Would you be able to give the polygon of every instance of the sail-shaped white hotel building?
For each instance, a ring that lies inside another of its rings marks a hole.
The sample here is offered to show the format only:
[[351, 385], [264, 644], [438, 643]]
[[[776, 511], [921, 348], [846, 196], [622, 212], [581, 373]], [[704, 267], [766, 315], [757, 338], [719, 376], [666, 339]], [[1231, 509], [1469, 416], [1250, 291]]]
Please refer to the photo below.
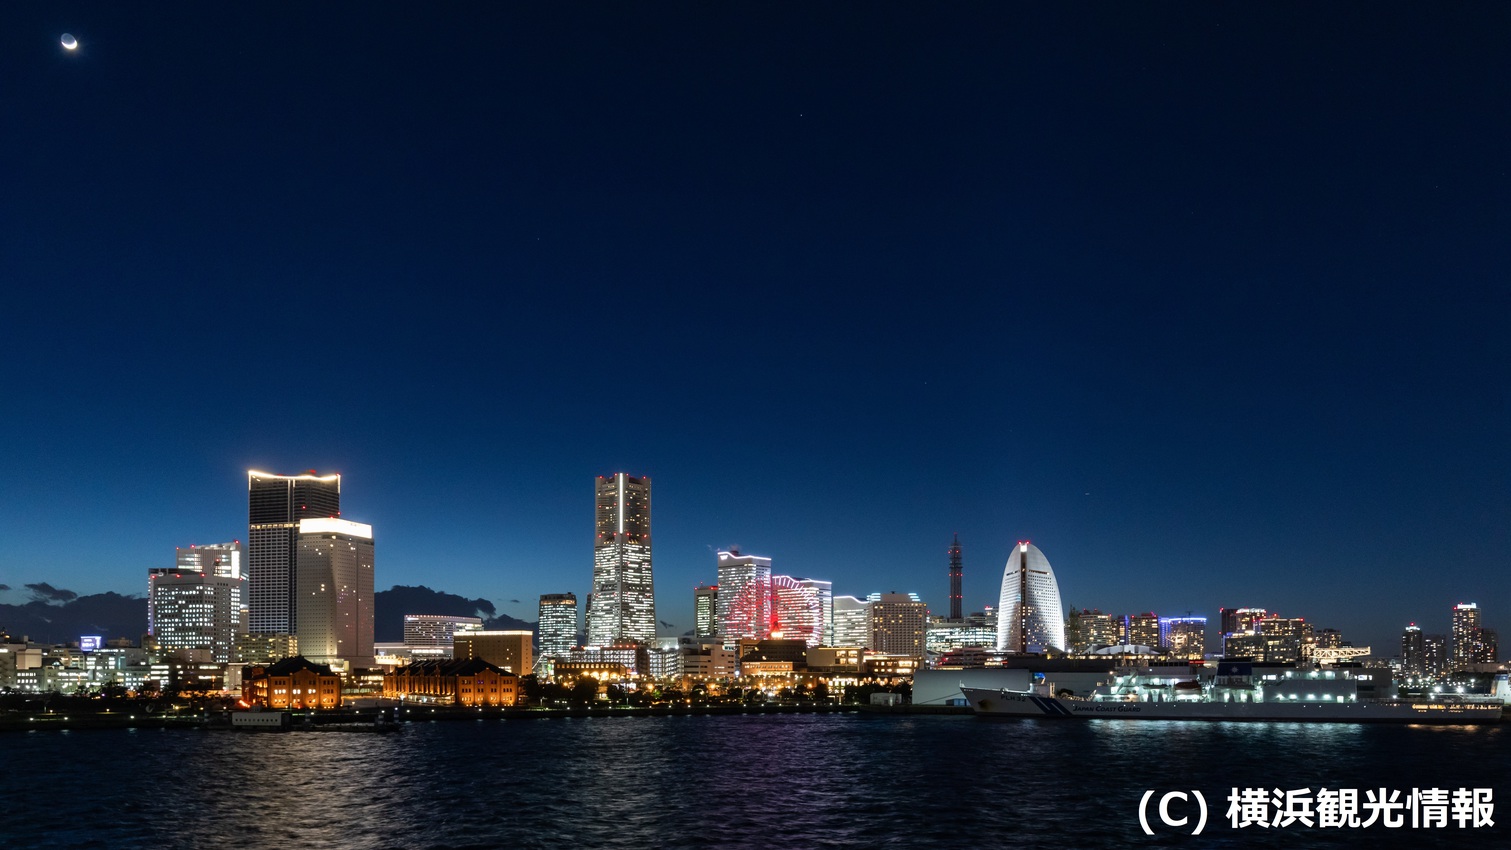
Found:
[[998, 609], [997, 650], [1012, 652], [1041, 652], [1047, 649], [1063, 650], [1065, 646], [1064, 617], [1058, 586], [1051, 566], [1041, 551], [1026, 540], [1016, 546], [1005, 567]]

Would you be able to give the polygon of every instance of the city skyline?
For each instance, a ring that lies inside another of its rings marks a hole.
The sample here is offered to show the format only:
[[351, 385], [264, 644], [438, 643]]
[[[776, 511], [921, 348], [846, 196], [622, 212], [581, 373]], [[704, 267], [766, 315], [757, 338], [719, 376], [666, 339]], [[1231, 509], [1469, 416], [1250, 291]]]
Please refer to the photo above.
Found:
[[[248, 469], [246, 480], [250, 482], [250, 518], [253, 526], [277, 527], [280, 541], [285, 523], [277, 522], [269, 524], [267, 520], [281, 518], [283, 514], [291, 512], [302, 513], [340, 513], [339, 506], [341, 473], [319, 474], [313, 469], [305, 473], [285, 475]], [[632, 508], [629, 522], [632, 536], [648, 539], [649, 477], [634, 477], [621, 472], [610, 476], [596, 476], [595, 507], [598, 527], [604, 528], [606, 522], [617, 527], [620, 514], [619, 508], [618, 487], [621, 480], [635, 483], [645, 507], [645, 520], [637, 519]], [[1426, 616], [1416, 618], [1403, 625], [1387, 625], [1376, 623], [1368, 630], [1367, 634], [1386, 633], [1395, 629], [1386, 639], [1376, 642], [1359, 637], [1359, 633], [1343, 630], [1344, 638], [1352, 645], [1372, 647], [1371, 657], [1400, 656], [1400, 628], [1417, 627], [1417, 620], [1432, 625], [1434, 621], [1432, 612], [1426, 612]], [[240, 575], [239, 541], [226, 544], [191, 544], [175, 548], [175, 558], [179, 570], [195, 570], [205, 554], [215, 553], [224, 548], [237, 547], [239, 557], [222, 565], [218, 556], [210, 566], [218, 575]], [[987, 608], [996, 608], [999, 612], [1007, 592], [1005, 583], [1009, 575], [1016, 575], [1015, 565], [1030, 549], [1036, 558], [1043, 561], [1043, 555], [1028, 541], [1016, 541], [1011, 548], [1012, 554], [1003, 568], [1002, 579], [998, 580], [998, 597], [973, 608], [967, 608], [965, 613], [978, 612]], [[716, 563], [710, 573], [712, 588], [717, 588], [719, 575], [730, 563], [762, 563], [769, 584], [772, 558], [768, 557], [743, 555], [736, 546], [733, 553], [726, 551], [716, 552]], [[959, 538], [959, 532], [955, 532], [942, 560], [948, 571], [943, 580], [949, 584], [944, 596], [947, 606], [961, 571], [963, 545]], [[1448, 632], [1458, 630], [1457, 622], [1464, 609], [1472, 609], [1476, 628], [1478, 624], [1479, 607], [1478, 602], [1455, 602], [1445, 617], [1454, 621], [1437, 631]], [[1286, 616], [1309, 620], [1316, 628], [1337, 629], [1335, 622], [1325, 614], [1314, 613], [1314, 602], [1305, 612], [1285, 612]], [[1272, 617], [1281, 616], [1277, 610], [1258, 608], [1235, 609], [1219, 605], [1214, 612], [1230, 617], [1252, 611]], [[661, 621], [657, 634], [666, 637], [689, 634], [695, 631], [695, 621], [691, 620], [687, 629], [676, 629]], [[1060, 595], [1059, 600], [1060, 609], [1065, 616], [1061, 618], [1060, 627], [1064, 627], [1070, 614], [1087, 606], [1072, 605]], [[1220, 653], [1222, 649], [1222, 631], [1207, 635], [1207, 650], [1212, 653]], [[334, 523], [360, 530], [367, 535], [370, 548], [371, 526], [339, 519], [331, 519]], [[1138, 608], [1120, 608], [1116, 605], [1097, 606], [1097, 610], [1107, 607], [1107, 612], [1118, 617], [1130, 616]], [[589, 572], [586, 583], [590, 588], [594, 582], [592, 575], [598, 568], [604, 547], [595, 545], [594, 567]], [[863, 599], [868, 595], [874, 596], [880, 592], [874, 589], [842, 588], [847, 596], [856, 595]], [[540, 594], [543, 606], [547, 598], [572, 598], [573, 593], [561, 594], [552, 592]], [[432, 589], [443, 591], [460, 591], [464, 597], [471, 589], [463, 587], [436, 586]], [[928, 603], [928, 598], [934, 595], [928, 588], [906, 591], [917, 595]], [[931, 617], [948, 617], [950, 611], [936, 609], [931, 605], [928, 610]], [[829, 580], [809, 578], [798, 581], [808, 584], [833, 584]], [[289, 524], [294, 538], [298, 539], [300, 521]], [[1164, 609], [1157, 606], [1150, 610], [1161, 612], [1160, 620], [1172, 619]], [[301, 498], [314, 501], [316, 508], [295, 504]], [[153, 568], [149, 571], [156, 573], [173, 573], [175, 568]], [[366, 573], [368, 583], [373, 581], [374, 571], [369, 567]], [[1051, 573], [1050, 582], [1058, 589], [1058, 578]], [[652, 607], [667, 604], [652, 597]], [[770, 616], [768, 612], [764, 615], [748, 612], [763, 620]], [[595, 539], [601, 541], [605, 532], [600, 531], [595, 534]], [[572, 584], [574, 578], [556, 584]], [[702, 582], [692, 590], [705, 589]], [[371, 618], [371, 611], [364, 609], [365, 616]], [[1189, 609], [1180, 613], [1190, 615], [1194, 611]], [[690, 602], [688, 610], [691, 615], [694, 607]], [[604, 482], [613, 482], [613, 486], [605, 487]], [[382, 587], [386, 582], [378, 582], [376, 586]], [[611, 533], [610, 538], [616, 538], [620, 535]], [[731, 598], [726, 594], [724, 605]], [[764, 594], [759, 599], [769, 599]], [[272, 498], [275, 490], [278, 498]], [[589, 635], [589, 644], [594, 642]]]
[[109, 6], [13, 8], [0, 35], [0, 64], [19, 153], [7, 194], [0, 342], [7, 472], [24, 485], [0, 493], [0, 603], [24, 602], [24, 584], [141, 595], [144, 569], [169, 566], [166, 547], [239, 538], [244, 469], [339, 471], [355, 494], [343, 509], [381, 535], [380, 584], [427, 585], [497, 600], [502, 613], [533, 620], [540, 593], [587, 592], [586, 480], [615, 469], [655, 478], [657, 619], [691, 630], [693, 587], [711, 581], [712, 552], [736, 545], [771, 556], [785, 574], [832, 579], [837, 593], [919, 592], [936, 613], [949, 611], [944, 551], [957, 531], [964, 548], [963, 611], [989, 604], [1014, 542], [1029, 539], [1052, 554], [1066, 606], [1217, 616], [1219, 606], [1258, 606], [1340, 629], [1354, 642], [1391, 647], [1408, 621], [1442, 633], [1453, 604], [1478, 601], [1493, 628], [1511, 599], [1510, 333], [1504, 280], [1508, 61], [1497, 35], [1507, 9], [1314, 10], [1304, 27], [1277, 11], [1121, 7], [1082, 17], [1045, 7], [790, 11], [453, 7], [402, 20], [312, 6], [293, 23], [217, 7], [195, 16], [142, 16]]

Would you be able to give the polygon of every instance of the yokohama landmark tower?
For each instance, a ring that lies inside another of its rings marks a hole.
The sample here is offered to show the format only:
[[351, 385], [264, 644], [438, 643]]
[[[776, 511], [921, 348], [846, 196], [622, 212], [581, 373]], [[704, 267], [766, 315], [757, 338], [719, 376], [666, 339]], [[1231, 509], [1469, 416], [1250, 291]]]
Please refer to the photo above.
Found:
[[596, 482], [594, 559], [592, 592], [587, 611], [587, 640], [590, 645], [604, 646], [620, 641], [631, 640], [653, 643], [656, 636], [656, 621], [652, 574], [651, 524], [651, 480], [647, 477], [636, 478], [622, 472], [609, 477], [599, 477]]

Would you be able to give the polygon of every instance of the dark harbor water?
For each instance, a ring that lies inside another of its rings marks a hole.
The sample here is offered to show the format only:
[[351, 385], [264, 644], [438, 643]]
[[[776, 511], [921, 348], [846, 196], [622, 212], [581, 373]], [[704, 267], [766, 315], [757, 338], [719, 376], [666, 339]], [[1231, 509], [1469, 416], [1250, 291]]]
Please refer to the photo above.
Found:
[[[803, 716], [760, 715], [424, 723], [390, 735], [177, 731], [21, 732], [0, 736], [0, 761], [7, 791], [0, 813], [0, 848], [310, 848], [875, 848], [1106, 848], [1126, 846], [1251, 847], [1505, 847], [1511, 834], [1511, 727], [1449, 728], [1349, 725], [988, 721], [967, 717], [845, 715]], [[1492, 788], [1496, 827], [1432, 829], [1232, 828], [1225, 816], [1231, 787], [1362, 789]], [[1202, 835], [1180, 836], [1149, 811], [1157, 836], [1146, 837], [1137, 821], [1140, 797], [1147, 790], [1201, 790], [1211, 809]]]

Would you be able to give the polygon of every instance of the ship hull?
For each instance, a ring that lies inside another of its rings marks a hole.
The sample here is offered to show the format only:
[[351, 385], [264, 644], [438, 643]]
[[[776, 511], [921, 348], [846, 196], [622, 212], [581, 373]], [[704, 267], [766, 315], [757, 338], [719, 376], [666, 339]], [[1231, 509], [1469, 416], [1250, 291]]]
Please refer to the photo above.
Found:
[[978, 716], [1009, 718], [1143, 720], [1251, 721], [1372, 723], [1465, 724], [1496, 723], [1501, 720], [1502, 706], [1498, 704], [1462, 704], [1401, 701], [1367, 701], [1346, 703], [1258, 702], [1218, 702], [1188, 701], [1176, 702], [1098, 701], [1057, 698], [1007, 691], [962, 687], [962, 692]]

